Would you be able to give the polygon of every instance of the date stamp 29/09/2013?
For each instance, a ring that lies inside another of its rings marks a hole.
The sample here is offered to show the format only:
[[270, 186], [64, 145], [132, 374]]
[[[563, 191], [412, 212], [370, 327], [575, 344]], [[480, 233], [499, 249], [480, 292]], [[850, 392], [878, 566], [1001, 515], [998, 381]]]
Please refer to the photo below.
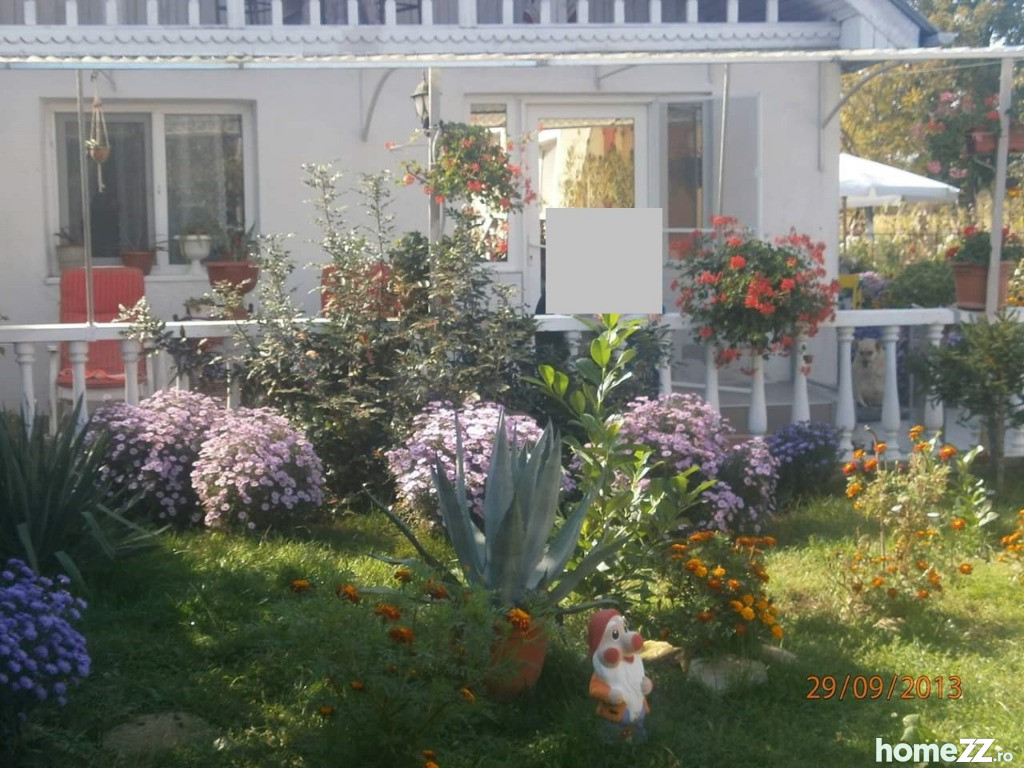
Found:
[[890, 676], [854, 674], [836, 675], [808, 675], [806, 679], [810, 685], [804, 699], [825, 701], [830, 700], [915, 700], [931, 698], [953, 700], [960, 699], [963, 695], [961, 678], [956, 675], [919, 676], [894, 674]]

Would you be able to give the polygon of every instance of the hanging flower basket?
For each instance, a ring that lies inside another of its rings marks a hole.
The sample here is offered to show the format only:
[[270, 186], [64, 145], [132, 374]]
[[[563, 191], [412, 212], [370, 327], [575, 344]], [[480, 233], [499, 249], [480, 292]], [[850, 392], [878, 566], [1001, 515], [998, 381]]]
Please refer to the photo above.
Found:
[[[978, 127], [971, 130], [967, 138], [967, 154], [989, 154], [997, 151], [999, 134], [984, 127]], [[1009, 135], [1009, 152], [1014, 153], [1024, 152], [1024, 125], [1011, 125]]]

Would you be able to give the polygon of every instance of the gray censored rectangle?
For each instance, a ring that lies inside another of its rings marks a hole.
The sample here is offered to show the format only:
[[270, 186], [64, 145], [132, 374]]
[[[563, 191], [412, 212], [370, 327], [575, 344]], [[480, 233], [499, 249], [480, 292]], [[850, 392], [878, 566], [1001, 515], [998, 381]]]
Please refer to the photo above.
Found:
[[662, 208], [548, 208], [546, 212], [546, 308], [551, 314], [657, 314], [662, 312]]

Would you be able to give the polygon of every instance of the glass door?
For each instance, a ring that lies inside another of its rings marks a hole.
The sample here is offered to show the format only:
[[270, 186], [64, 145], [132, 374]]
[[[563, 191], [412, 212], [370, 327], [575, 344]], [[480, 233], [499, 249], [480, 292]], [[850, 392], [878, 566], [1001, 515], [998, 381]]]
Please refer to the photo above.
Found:
[[643, 105], [589, 105], [536, 104], [526, 107], [527, 129], [531, 137], [529, 166], [538, 198], [524, 211], [527, 251], [526, 280], [528, 305], [541, 314], [546, 311], [545, 284], [546, 261], [545, 248], [545, 223], [548, 210], [554, 208], [630, 208], [647, 206], [647, 108]]

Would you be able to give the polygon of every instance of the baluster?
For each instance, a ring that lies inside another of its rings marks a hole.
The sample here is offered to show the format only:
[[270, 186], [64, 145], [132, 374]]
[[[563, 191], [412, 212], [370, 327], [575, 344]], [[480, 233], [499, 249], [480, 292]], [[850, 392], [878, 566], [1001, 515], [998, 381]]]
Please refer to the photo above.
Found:
[[625, 5], [624, 0], [614, 0], [614, 24], [621, 25], [625, 23]]
[[147, 0], [146, 9], [146, 23], [150, 26], [158, 26], [160, 22], [159, 19], [159, 0]]
[[777, 23], [779, 19], [779, 0], [766, 0], [766, 23]]
[[393, 27], [397, 25], [397, 10], [395, 0], [384, 0], [384, 25], [388, 27]]
[[649, 10], [650, 24], [660, 24], [662, 21], [662, 0], [650, 0]]
[[188, 0], [188, 25], [194, 27], [200, 25], [200, 9], [199, 0]]
[[33, 367], [36, 357], [35, 344], [31, 342], [16, 342], [14, 346], [16, 361], [21, 371], [22, 391], [22, 396], [21, 400], [23, 420], [27, 431], [30, 432], [33, 424], [36, 410], [36, 402], [34, 392]]
[[461, 27], [472, 27], [477, 25], [477, 13], [476, 0], [460, 0], [458, 7], [458, 22]]
[[[150, 390], [150, 394], [169, 388], [168, 383], [169, 378], [168, 371], [168, 356], [166, 352], [162, 350], [157, 350], [151, 357], [153, 371], [150, 372], [152, 384]], [[150, 348], [147, 342], [147, 349]]]
[[321, 26], [322, 20], [322, 15], [321, 0], [309, 0], [309, 25], [313, 27]]
[[659, 391], [661, 395], [667, 395], [671, 394], [673, 390], [672, 385], [672, 368], [670, 359], [664, 359], [659, 365]]
[[721, 414], [719, 390], [718, 371], [715, 357], [716, 351], [714, 347], [710, 344], [705, 347], [705, 400], [717, 413]]
[[[926, 396], [923, 419], [926, 433], [930, 436], [944, 429], [944, 407], [942, 403]], [[941, 343], [943, 334], [943, 324], [934, 322], [927, 327], [927, 341], [933, 348], [937, 348]]]
[[551, 3], [550, 0], [540, 0], [540, 24], [547, 25], [551, 23], [552, 19]]
[[130, 405], [138, 405], [140, 397], [139, 388], [139, 362], [142, 348], [140, 343], [133, 339], [122, 339], [121, 344], [125, 373], [125, 402]]
[[105, 23], [109, 26], [116, 26], [118, 23], [118, 17], [117, 0], [106, 0], [105, 9]]
[[283, 11], [282, 0], [272, 0], [271, 5], [271, 25], [276, 28], [283, 26]]
[[69, 350], [69, 360], [71, 364], [73, 385], [72, 394], [74, 404], [81, 404], [79, 415], [79, 423], [84, 425], [88, 419], [86, 396], [85, 373], [88, 354], [88, 342], [80, 340], [68, 342]]
[[739, 10], [738, 0], [727, 0], [727, 23], [734, 24], [738, 22]]
[[794, 367], [793, 406], [792, 404], [791, 422], [810, 421], [810, 411], [808, 389], [808, 372], [809, 364], [805, 355], [807, 337], [803, 334], [798, 334], [794, 342]]
[[421, 7], [420, 24], [424, 26], [432, 26], [434, 23], [434, 11], [433, 0], [422, 0]]
[[65, 0], [65, 26], [78, 26], [78, 7], [77, 0]]
[[500, 23], [503, 25], [511, 25], [515, 23], [514, 6], [514, 0], [503, 0], [501, 7], [501, 18]]
[[246, 25], [244, 0], [226, 0], [226, 20], [228, 28], [240, 28]]
[[751, 395], [748, 416], [748, 431], [751, 435], [758, 436], [764, 435], [767, 431], [767, 415], [765, 385], [764, 362], [763, 356], [755, 353], [752, 357], [753, 369]]
[[37, 7], [36, 0], [24, 0], [24, 4], [23, 8], [24, 12], [24, 24], [27, 26], [35, 26], [37, 23]]
[[899, 458], [902, 454], [899, 445], [899, 438], [901, 419], [897, 375], [897, 344], [900, 333], [900, 327], [893, 325], [883, 327], [882, 338], [885, 356], [885, 385], [882, 408], [882, 427], [885, 441], [889, 447], [894, 457]]
[[837, 327], [838, 354], [838, 399], [836, 421], [836, 425], [840, 433], [840, 442], [839, 446], [841, 455], [844, 460], [850, 460], [853, 451], [852, 436], [856, 421], [853, 394], [851, 357], [854, 332], [852, 327]]
[[589, 0], [577, 0], [577, 24], [589, 24]]
[[698, 23], [699, 19], [699, 15], [698, 0], [687, 0], [686, 5], [686, 22], [692, 24]]
[[58, 417], [58, 403], [57, 380], [59, 373], [59, 349], [57, 344], [47, 344], [47, 350], [49, 362], [48, 369], [49, 397], [50, 417], [49, 421], [50, 433], [52, 435], [56, 433]]
[[347, 7], [347, 24], [350, 26], [359, 26], [359, 11], [358, 0], [348, 0]]

